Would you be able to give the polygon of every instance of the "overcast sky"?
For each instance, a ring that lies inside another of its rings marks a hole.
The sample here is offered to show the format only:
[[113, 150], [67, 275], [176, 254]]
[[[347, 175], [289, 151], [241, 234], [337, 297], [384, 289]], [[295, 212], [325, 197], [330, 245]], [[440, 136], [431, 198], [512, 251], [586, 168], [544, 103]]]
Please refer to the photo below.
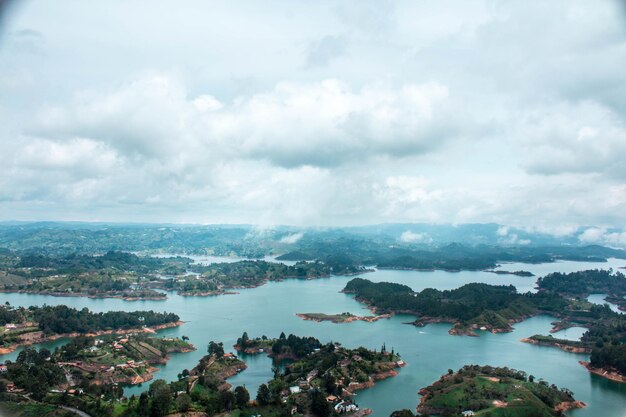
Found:
[[34, 0], [18, 2], [3, 18], [0, 39], [0, 219], [286, 224], [303, 225], [345, 225], [411, 221], [444, 223], [493, 222], [564, 233], [579, 225], [626, 226], [626, 8], [620, 1], [382, 1], [240, 1]]

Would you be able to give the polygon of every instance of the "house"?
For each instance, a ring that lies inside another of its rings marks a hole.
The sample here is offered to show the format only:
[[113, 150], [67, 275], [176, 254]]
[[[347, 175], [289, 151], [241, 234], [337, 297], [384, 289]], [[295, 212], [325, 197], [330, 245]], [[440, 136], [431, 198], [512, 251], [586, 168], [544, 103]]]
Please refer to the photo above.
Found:
[[310, 383], [314, 378], [316, 378], [319, 372], [317, 369], [313, 369], [315, 370], [310, 371], [307, 376], [306, 380]]
[[232, 360], [236, 359], [236, 356], [234, 354], [230, 353], [224, 353], [223, 358], [227, 359]]
[[344, 400], [334, 406], [334, 410], [338, 413], [342, 413], [356, 411], [358, 410], [358, 407], [349, 401]]
[[299, 386], [293, 386], [289, 388], [291, 394], [296, 394], [301, 392], [301, 390]]
[[475, 416], [475, 412], [471, 410], [466, 410], [461, 413], [461, 415], [464, 417], [470, 417]]
[[14, 324], [10, 323], [5, 325], [5, 329], [9, 330], [10, 329], [15, 329], [18, 327]]
[[334, 403], [338, 399], [337, 397], [333, 395], [330, 395], [326, 397], [326, 401], [330, 403]]
[[6, 373], [7, 371], [8, 370], [6, 365], [0, 365], [0, 373]]

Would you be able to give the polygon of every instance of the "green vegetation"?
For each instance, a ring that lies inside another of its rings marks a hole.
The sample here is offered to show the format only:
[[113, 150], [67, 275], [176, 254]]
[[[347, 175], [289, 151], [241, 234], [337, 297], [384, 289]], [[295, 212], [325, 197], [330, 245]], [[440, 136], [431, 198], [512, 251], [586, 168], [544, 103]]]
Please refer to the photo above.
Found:
[[532, 376], [528, 376], [523, 372], [507, 368], [498, 368], [487, 366], [468, 365], [462, 368], [455, 373], [450, 370], [448, 374], [443, 376], [436, 382], [420, 391], [423, 397], [418, 407], [418, 412], [425, 414], [435, 414], [443, 416], [458, 416], [464, 411], [474, 411], [478, 416], [545, 417], [559, 416], [567, 409], [580, 407], [585, 405], [574, 401], [573, 393], [566, 389], [560, 389], [543, 381], [536, 382]]
[[133, 334], [119, 337], [107, 335], [96, 338], [81, 337], [75, 338], [65, 345], [52, 352], [45, 349], [38, 350], [31, 348], [27, 348], [20, 352], [15, 363], [7, 362], [6, 378], [14, 383], [17, 390], [23, 390], [37, 400], [41, 400], [54, 390], [61, 392], [72, 387], [88, 393], [93, 391], [92, 387], [113, 384], [135, 384], [144, 382], [152, 378], [153, 369], [150, 364], [165, 363], [168, 359], [168, 353], [193, 351], [193, 346], [178, 339], [150, 337], [143, 334]]
[[[396, 369], [404, 364], [398, 355], [382, 346], [380, 353], [363, 348], [346, 349], [336, 344], [321, 345], [315, 338], [292, 335], [271, 339], [270, 351], [279, 354], [287, 353], [295, 360], [280, 371], [276, 368], [275, 377], [266, 384], [262, 384], [257, 393], [251, 393], [241, 386], [232, 388], [226, 379], [247, 368], [246, 364], [230, 353], [225, 353], [221, 343], [211, 341], [207, 350], [211, 353], [200, 360], [197, 366], [190, 370], [182, 370], [177, 381], [170, 383], [160, 380], [153, 381], [147, 392], [124, 400], [120, 385], [111, 384], [116, 378], [99, 378], [97, 371], [91, 374], [85, 370], [100, 368], [98, 364], [110, 361], [117, 353], [107, 347], [113, 344], [124, 344], [124, 355], [117, 351], [119, 364], [128, 364], [134, 348], [126, 347], [132, 343], [145, 347], [144, 343], [155, 349], [180, 346], [180, 342], [135, 335], [123, 341], [118, 338], [79, 338], [52, 353], [43, 349], [38, 352], [33, 349], [25, 349], [14, 364], [9, 363], [6, 379], [17, 387], [11, 387], [11, 395], [26, 394], [51, 406], [62, 404], [83, 410], [95, 417], [162, 417], [175, 412], [205, 412], [210, 415], [224, 413], [234, 416], [262, 415], [276, 417], [311, 415], [324, 416], [336, 415], [343, 410], [355, 410], [357, 406], [350, 401], [353, 391], [370, 387], [378, 380], [397, 375]], [[251, 339], [242, 334], [242, 341], [259, 340], [269, 341], [267, 338]], [[68, 381], [72, 381], [73, 387], [68, 386]]]
[[0, 414], [4, 417], [76, 417], [75, 413], [65, 410], [53, 405], [45, 404], [41, 404], [30, 402], [16, 403], [18, 402], [0, 402]]
[[514, 286], [496, 286], [478, 283], [467, 284], [457, 289], [443, 291], [428, 289], [415, 293], [406, 285], [384, 282], [376, 283], [356, 277], [347, 283], [344, 292], [355, 294], [356, 298], [372, 306], [380, 313], [393, 312], [391, 313], [405, 312], [419, 316], [416, 324], [420, 325], [433, 321], [449, 321], [454, 323], [453, 333], [471, 334], [473, 328], [482, 327], [492, 331], [510, 331], [511, 323], [541, 312], [557, 314], [568, 306], [568, 301], [557, 295], [540, 293], [536, 294], [518, 294]]
[[559, 347], [567, 351], [584, 353], [589, 351], [592, 349], [587, 344], [581, 341], [572, 340], [555, 338], [551, 335], [535, 335], [523, 340], [531, 343], [543, 346], [552, 346]]
[[4, 262], [4, 268], [0, 273], [0, 290], [7, 292], [27, 292], [66, 296], [112, 297], [130, 299], [164, 299], [166, 295], [150, 288], [148, 284], [162, 274], [184, 274], [191, 262], [191, 259], [178, 257], [166, 258], [140, 257], [134, 254], [115, 251], [110, 251], [101, 256], [72, 254], [68, 255], [50, 256], [29, 253], [17, 254]]
[[528, 271], [522, 270], [515, 271], [497, 270], [489, 270], [485, 272], [487, 272], [494, 273], [500, 275], [512, 275], [524, 277], [530, 277], [534, 276], [534, 274]]
[[[144, 327], [153, 328], [166, 325], [175, 325], [179, 320], [179, 316], [172, 313], [148, 311], [137, 311], [133, 312], [113, 311], [102, 313], [94, 313], [85, 308], [81, 310], [70, 308], [64, 305], [22, 308], [14, 308], [8, 305], [0, 306], [0, 325], [5, 327], [4, 331], [0, 336], [0, 347], [8, 347], [18, 342], [27, 344], [41, 341], [45, 337], [59, 334], [78, 333], [82, 334], [98, 332], [140, 329]], [[8, 323], [14, 328], [8, 330]]]
[[364, 272], [364, 268], [351, 265], [345, 265], [340, 268], [332, 265], [320, 262], [299, 262], [294, 265], [287, 265], [280, 263], [261, 261], [240, 261], [231, 263], [217, 263], [206, 266], [194, 265], [192, 269], [197, 274], [165, 280], [160, 283], [152, 283], [152, 285], [169, 290], [175, 290], [184, 295], [196, 295], [219, 294], [238, 288], [250, 288], [262, 285], [269, 281], [278, 281], [289, 278], [310, 279], [327, 277], [332, 274], [339, 275], [349, 275]]
[[296, 360], [304, 357], [319, 349], [322, 345], [318, 339], [311, 337], [301, 337], [291, 334], [287, 337], [283, 332], [277, 339], [269, 339], [265, 336], [253, 339], [249, 338], [247, 332], [245, 332], [237, 341], [236, 345], [234, 346], [237, 351], [242, 351], [248, 353], [258, 353], [262, 351], [267, 351], [273, 357], [278, 360], [285, 359], [291, 359]]
[[595, 293], [606, 293], [621, 298], [626, 294], [626, 276], [622, 273], [618, 271], [594, 269], [569, 273], [552, 273], [538, 279], [537, 285], [540, 290], [566, 295], [582, 297], [586, 297], [590, 294]]
[[[200, 255], [238, 256], [255, 259], [268, 255], [283, 254], [279, 259], [290, 260], [318, 260], [332, 267], [336, 272], [357, 266], [372, 265], [388, 268], [464, 270], [477, 270], [495, 267], [498, 262], [548, 262], [559, 260], [602, 261], [609, 257], [626, 258], [626, 251], [596, 246], [580, 246], [576, 236], [559, 238], [517, 230], [516, 234], [526, 240], [531, 240], [532, 244], [520, 246], [503, 245], [497, 236], [498, 225], [491, 224], [455, 225], [395, 224], [324, 230], [279, 227], [259, 233], [251, 226], [189, 226], [68, 223], [20, 223], [0, 225], [0, 247], [10, 250], [0, 250], [0, 266], [12, 262], [16, 253], [57, 256], [72, 254], [89, 254], [117, 251], [153, 253], [178, 253]], [[429, 244], [405, 242], [398, 238], [408, 230], [428, 236]], [[303, 238], [288, 244], [283, 238], [294, 233], [303, 233]], [[468, 242], [464, 246], [453, 242]]]
[[266, 386], [261, 386], [257, 395], [260, 400], [259, 405], [270, 404], [281, 405], [298, 413], [305, 414], [313, 413], [319, 416], [335, 415], [339, 409], [351, 410], [356, 406], [350, 399], [356, 390], [368, 388], [374, 385], [375, 381], [395, 376], [397, 368], [405, 365], [399, 355], [383, 346], [379, 352], [363, 348], [347, 349], [337, 344], [330, 343], [323, 345], [316, 339], [310, 337], [286, 336], [282, 334], [278, 339], [269, 339], [265, 337], [251, 339], [245, 332], [235, 345], [238, 350], [263, 348], [271, 356], [279, 359], [286, 356], [293, 360], [285, 368], [284, 373], [275, 368], [275, 378]]

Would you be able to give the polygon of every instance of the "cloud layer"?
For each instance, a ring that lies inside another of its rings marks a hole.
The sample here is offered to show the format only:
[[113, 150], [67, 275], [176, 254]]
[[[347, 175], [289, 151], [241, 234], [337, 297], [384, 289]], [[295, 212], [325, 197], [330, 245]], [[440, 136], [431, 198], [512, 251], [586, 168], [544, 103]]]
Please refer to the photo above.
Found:
[[[47, 219], [279, 223], [329, 225], [405, 221], [432, 222], [495, 222], [557, 232], [593, 225], [580, 239], [591, 242], [624, 240], [611, 228], [626, 226], [626, 71], [626, 16], [618, 1], [499, 2], [435, 4], [409, 2], [323, 2], [315, 7], [306, 2], [268, 4], [215, 2], [210, 9], [202, 2], [187, 10], [158, 0], [149, 7], [140, 3], [109, 2], [102, 11], [71, 0], [63, 0], [74, 12], [74, 25], [68, 25], [57, 7], [35, 0], [15, 9], [0, 39], [0, 139], [3, 152], [0, 174], [0, 217], [4, 219]], [[502, 241], [524, 244], [516, 236], [502, 231]], [[414, 242], [428, 238], [408, 233], [401, 240]]]

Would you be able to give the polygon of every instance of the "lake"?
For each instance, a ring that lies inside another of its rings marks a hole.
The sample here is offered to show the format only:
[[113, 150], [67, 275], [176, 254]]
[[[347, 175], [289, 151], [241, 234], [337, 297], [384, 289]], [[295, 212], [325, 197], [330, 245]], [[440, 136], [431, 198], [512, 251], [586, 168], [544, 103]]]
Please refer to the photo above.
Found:
[[[252, 337], [264, 335], [277, 337], [281, 332], [315, 336], [324, 342], [337, 341], [348, 347], [362, 346], [379, 349], [383, 343], [399, 352], [407, 363], [398, 376], [378, 383], [373, 388], [359, 392], [355, 399], [360, 406], [372, 408], [375, 416], [387, 416], [394, 410], [402, 408], [414, 409], [419, 400], [418, 390], [436, 380], [449, 368], [457, 369], [466, 364], [505, 366], [519, 369], [573, 391], [577, 399], [587, 402], [588, 408], [570, 411], [568, 415], [579, 417], [626, 417], [626, 384], [619, 384], [588, 373], [577, 361], [588, 359], [588, 355], [568, 353], [557, 349], [521, 343], [520, 339], [539, 333], [547, 334], [554, 319], [548, 316], [534, 317], [516, 325], [514, 332], [503, 334], [480, 333], [480, 337], [451, 336], [447, 332], [450, 326], [445, 324], [435, 324], [420, 328], [405, 323], [413, 320], [412, 316], [397, 316], [372, 323], [356, 322], [343, 324], [321, 323], [301, 320], [295, 314], [308, 312], [370, 314], [368, 310], [350, 296], [339, 292], [352, 277], [332, 277], [308, 281], [291, 279], [281, 282], [272, 282], [257, 288], [240, 290], [240, 294], [205, 297], [182, 297], [170, 292], [166, 301], [127, 301], [116, 299], [67, 298], [25, 294], [2, 294], [1, 302], [9, 301], [13, 305], [65, 304], [77, 308], [87, 307], [94, 311], [150, 309], [177, 313], [186, 323], [182, 326], [158, 332], [164, 336], [188, 336], [198, 349], [195, 353], [174, 354], [169, 363], [161, 367], [155, 377], [173, 381], [184, 368], [191, 369], [204, 354], [209, 340], [222, 341], [228, 351], [245, 330]], [[537, 277], [552, 271], [571, 272], [576, 270], [625, 266], [626, 261], [612, 259], [605, 263], [562, 262], [546, 264], [505, 264], [500, 268], [508, 271], [525, 270], [535, 273], [536, 277], [521, 277], [480, 272], [408, 271], [379, 270], [361, 276], [374, 281], [390, 281], [409, 285], [415, 290], [426, 288], [451, 289], [470, 282], [515, 285], [519, 291], [532, 291]], [[245, 385], [254, 397], [258, 386], [271, 378], [271, 360], [264, 355], [242, 356], [249, 368], [229, 380], [233, 385]], [[569, 338], [581, 337], [582, 329], [570, 329], [561, 335]], [[145, 385], [126, 388], [127, 395], [140, 393], [149, 386]], [[59, 346], [63, 341], [46, 344], [49, 349]], [[0, 359], [14, 359], [18, 354], [14, 352]]]

